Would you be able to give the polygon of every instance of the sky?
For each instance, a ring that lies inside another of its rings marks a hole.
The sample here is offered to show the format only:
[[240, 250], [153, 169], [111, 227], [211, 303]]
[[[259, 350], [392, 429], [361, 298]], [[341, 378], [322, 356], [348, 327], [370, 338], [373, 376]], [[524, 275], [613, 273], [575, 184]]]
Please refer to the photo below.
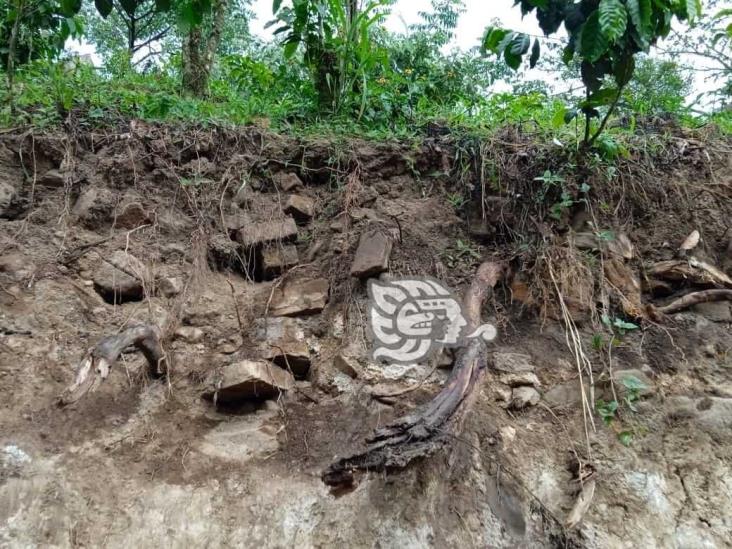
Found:
[[[522, 20], [519, 7], [513, 7], [513, 0], [463, 0], [467, 11], [460, 17], [456, 31], [455, 45], [464, 49], [469, 49], [474, 46], [478, 45], [486, 26], [495, 18], [500, 19], [505, 27], [533, 34], [540, 34], [538, 23], [533, 15], [529, 16]], [[430, 0], [397, 0], [386, 22], [386, 27], [390, 30], [396, 32], [403, 32], [406, 25], [420, 21], [418, 11], [428, 11], [430, 7]], [[271, 38], [271, 32], [263, 27], [272, 17], [271, 12], [272, 0], [253, 0], [251, 8], [258, 19], [250, 23], [250, 27], [253, 33], [263, 38]]]

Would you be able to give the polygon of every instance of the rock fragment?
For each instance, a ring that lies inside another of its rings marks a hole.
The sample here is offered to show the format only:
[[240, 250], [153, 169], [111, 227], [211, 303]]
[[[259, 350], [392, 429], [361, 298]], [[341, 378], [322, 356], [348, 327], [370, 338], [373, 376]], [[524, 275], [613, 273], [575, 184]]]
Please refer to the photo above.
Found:
[[273, 295], [270, 312], [274, 316], [294, 316], [315, 314], [321, 312], [327, 303], [329, 291], [329, 281], [323, 278], [307, 279], [295, 280], [287, 283], [281, 288], [276, 289]]
[[112, 212], [116, 203], [114, 193], [103, 187], [89, 187], [83, 192], [76, 201], [72, 209], [72, 216], [88, 228], [95, 229], [109, 224], [113, 220]]
[[165, 297], [171, 298], [181, 293], [183, 289], [183, 282], [180, 278], [176, 277], [167, 277], [161, 279], [158, 283], [158, 288], [161, 294]]
[[249, 400], [263, 400], [279, 396], [283, 392], [292, 389], [295, 383], [292, 375], [278, 366], [263, 360], [257, 361], [245, 360], [226, 365], [218, 372], [210, 377], [208, 381], [208, 387], [203, 394], [203, 398], [223, 403], [231, 403]]
[[261, 357], [269, 360], [278, 366], [292, 373], [296, 379], [305, 379], [310, 369], [311, 363], [309, 348], [306, 341], [300, 340], [285, 340], [272, 344], [267, 344], [263, 345], [264, 350]]
[[141, 261], [130, 254], [117, 250], [110, 257], [104, 259], [97, 268], [93, 276], [93, 281], [96, 291], [109, 303], [117, 304], [129, 301], [140, 301], [143, 297], [144, 282], [149, 281], [149, 277], [147, 269]]
[[248, 248], [276, 241], [287, 242], [296, 240], [298, 233], [295, 221], [292, 217], [287, 217], [281, 220], [252, 223], [243, 227], [236, 232], [236, 240], [243, 246]]
[[504, 373], [499, 376], [500, 381], [513, 388], [524, 386], [530, 386], [536, 388], [540, 388], [541, 384], [537, 376], [532, 372], [518, 372], [514, 373]]
[[293, 373], [296, 379], [302, 379], [306, 378], [311, 366], [310, 351], [301, 320], [284, 317], [270, 317], [265, 319], [259, 319], [255, 321], [255, 330], [254, 335], [258, 342], [259, 356], [273, 362], [279, 366]]
[[507, 373], [534, 372], [534, 367], [531, 357], [529, 355], [517, 353], [508, 353], [496, 352], [493, 356], [493, 368], [498, 371]]
[[313, 217], [315, 213], [315, 204], [314, 200], [306, 196], [300, 195], [290, 195], [285, 202], [283, 209], [284, 213], [292, 216], [296, 222], [303, 224], [309, 222]]
[[199, 328], [191, 326], [181, 326], [176, 329], [174, 335], [176, 339], [179, 339], [191, 344], [198, 343], [202, 341], [205, 335], [203, 330]]
[[16, 195], [14, 187], [9, 183], [5, 181], [0, 181], [0, 218], [10, 211], [12, 203]]
[[281, 191], [290, 192], [296, 189], [303, 187], [303, 183], [297, 174], [280, 172], [274, 175], [272, 179], [275, 184]]
[[294, 245], [275, 245], [264, 247], [261, 253], [261, 263], [262, 275], [266, 281], [280, 275], [286, 270], [298, 264], [299, 260], [297, 249]]
[[239, 211], [232, 214], [226, 215], [224, 217], [225, 228], [229, 234], [235, 234], [235, 232], [251, 223], [251, 218], [247, 212]]
[[37, 179], [37, 184], [41, 186], [55, 188], [64, 187], [65, 183], [65, 179], [63, 175], [60, 170], [56, 169], [51, 169]]
[[352, 276], [360, 278], [366, 278], [377, 275], [387, 270], [389, 265], [389, 260], [392, 248], [392, 240], [380, 230], [366, 231], [361, 235], [358, 247], [354, 257], [350, 272]]
[[333, 364], [336, 369], [342, 373], [354, 379], [359, 377], [361, 371], [361, 367], [355, 357], [350, 355], [345, 352], [340, 352], [335, 356]]
[[732, 305], [727, 301], [720, 301], [716, 302], [699, 303], [695, 305], [690, 309], [694, 312], [702, 315], [711, 321], [716, 322], [732, 322]]
[[238, 271], [246, 271], [246, 266], [245, 262], [250, 258], [241, 252], [239, 245], [224, 234], [219, 233], [212, 236], [208, 243], [208, 260], [212, 268], [216, 269], [225, 270], [230, 269]]
[[509, 407], [515, 410], [520, 410], [538, 404], [541, 398], [541, 397], [537, 390], [532, 387], [526, 386], [513, 388]]
[[122, 229], [133, 229], [149, 223], [149, 218], [147, 213], [141, 203], [137, 202], [130, 202], [122, 206], [122, 207], [115, 220], [115, 226]]
[[14, 281], [20, 281], [31, 276], [35, 269], [35, 265], [31, 261], [29, 257], [19, 252], [8, 252], [0, 256], [0, 272]]

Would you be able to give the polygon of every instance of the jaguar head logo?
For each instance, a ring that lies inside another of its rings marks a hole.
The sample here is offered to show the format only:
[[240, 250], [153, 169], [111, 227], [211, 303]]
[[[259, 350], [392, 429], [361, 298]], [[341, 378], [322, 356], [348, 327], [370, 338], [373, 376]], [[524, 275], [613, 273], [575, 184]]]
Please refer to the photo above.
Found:
[[491, 324], [485, 324], [470, 334], [466, 334], [467, 323], [459, 301], [447, 287], [437, 280], [427, 277], [411, 277], [386, 281], [370, 280], [368, 284], [369, 306], [369, 326], [373, 338], [372, 359], [396, 363], [421, 363], [441, 347], [457, 347], [469, 338], [480, 337], [489, 342], [496, 337], [496, 330]]

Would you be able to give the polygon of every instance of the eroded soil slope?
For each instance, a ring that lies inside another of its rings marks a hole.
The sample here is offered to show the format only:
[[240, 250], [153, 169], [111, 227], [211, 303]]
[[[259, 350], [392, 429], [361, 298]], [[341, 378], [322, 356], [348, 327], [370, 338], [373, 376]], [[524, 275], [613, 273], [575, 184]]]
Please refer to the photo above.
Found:
[[[732, 312], [729, 301], [702, 304], [667, 316], [653, 310], [691, 291], [724, 287], [732, 271], [730, 142], [707, 136], [654, 136], [617, 167], [568, 168], [556, 145], [539, 146], [512, 130], [485, 144], [445, 137], [418, 145], [329, 140], [298, 140], [254, 131], [184, 130], [135, 124], [111, 134], [4, 134], [0, 144], [0, 546], [445, 547], [723, 547], [732, 537]], [[368, 361], [366, 278], [381, 274], [385, 256], [389, 275], [431, 275], [462, 292], [481, 260], [508, 261], [513, 274], [484, 307], [483, 316], [498, 325], [500, 336], [491, 347], [487, 377], [453, 447], [401, 472], [361, 475], [351, 490], [330, 491], [320, 473], [336, 458], [360, 449], [371, 430], [427, 402], [447, 377], [451, 361], [396, 367]], [[159, 327], [171, 369], [160, 379], [149, 378], [144, 356], [130, 348], [98, 389], [69, 407], [56, 404], [84, 353], [101, 339], [139, 322]], [[204, 398], [227, 365], [261, 359], [292, 377], [287, 391], [213, 402]], [[578, 463], [585, 483], [595, 482], [594, 496], [578, 527], [564, 527], [579, 492]], [[678, 248], [695, 229], [701, 238], [689, 251]], [[355, 257], [364, 240], [371, 255]], [[546, 171], [565, 174], [547, 183]]]

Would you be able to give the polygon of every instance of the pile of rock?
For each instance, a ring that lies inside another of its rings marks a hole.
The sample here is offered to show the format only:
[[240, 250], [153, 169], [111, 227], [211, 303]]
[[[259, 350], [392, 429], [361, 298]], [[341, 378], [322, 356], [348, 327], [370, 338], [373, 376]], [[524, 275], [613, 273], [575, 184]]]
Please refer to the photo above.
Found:
[[257, 340], [257, 360], [248, 360], [231, 363], [209, 377], [204, 397], [223, 403], [245, 400], [257, 400], [273, 398], [294, 387], [295, 381], [304, 379], [308, 376], [311, 365], [311, 348], [306, 338], [303, 322], [298, 317], [320, 313], [327, 304], [329, 296], [329, 283], [325, 278], [287, 281], [274, 291], [269, 312], [273, 316], [255, 321], [254, 336]]
[[514, 353], [496, 352], [493, 356], [493, 370], [497, 373], [500, 384], [495, 389], [499, 397], [509, 409], [520, 410], [538, 404], [541, 399], [539, 391], [541, 384], [534, 371], [534, 366], [529, 355]]

